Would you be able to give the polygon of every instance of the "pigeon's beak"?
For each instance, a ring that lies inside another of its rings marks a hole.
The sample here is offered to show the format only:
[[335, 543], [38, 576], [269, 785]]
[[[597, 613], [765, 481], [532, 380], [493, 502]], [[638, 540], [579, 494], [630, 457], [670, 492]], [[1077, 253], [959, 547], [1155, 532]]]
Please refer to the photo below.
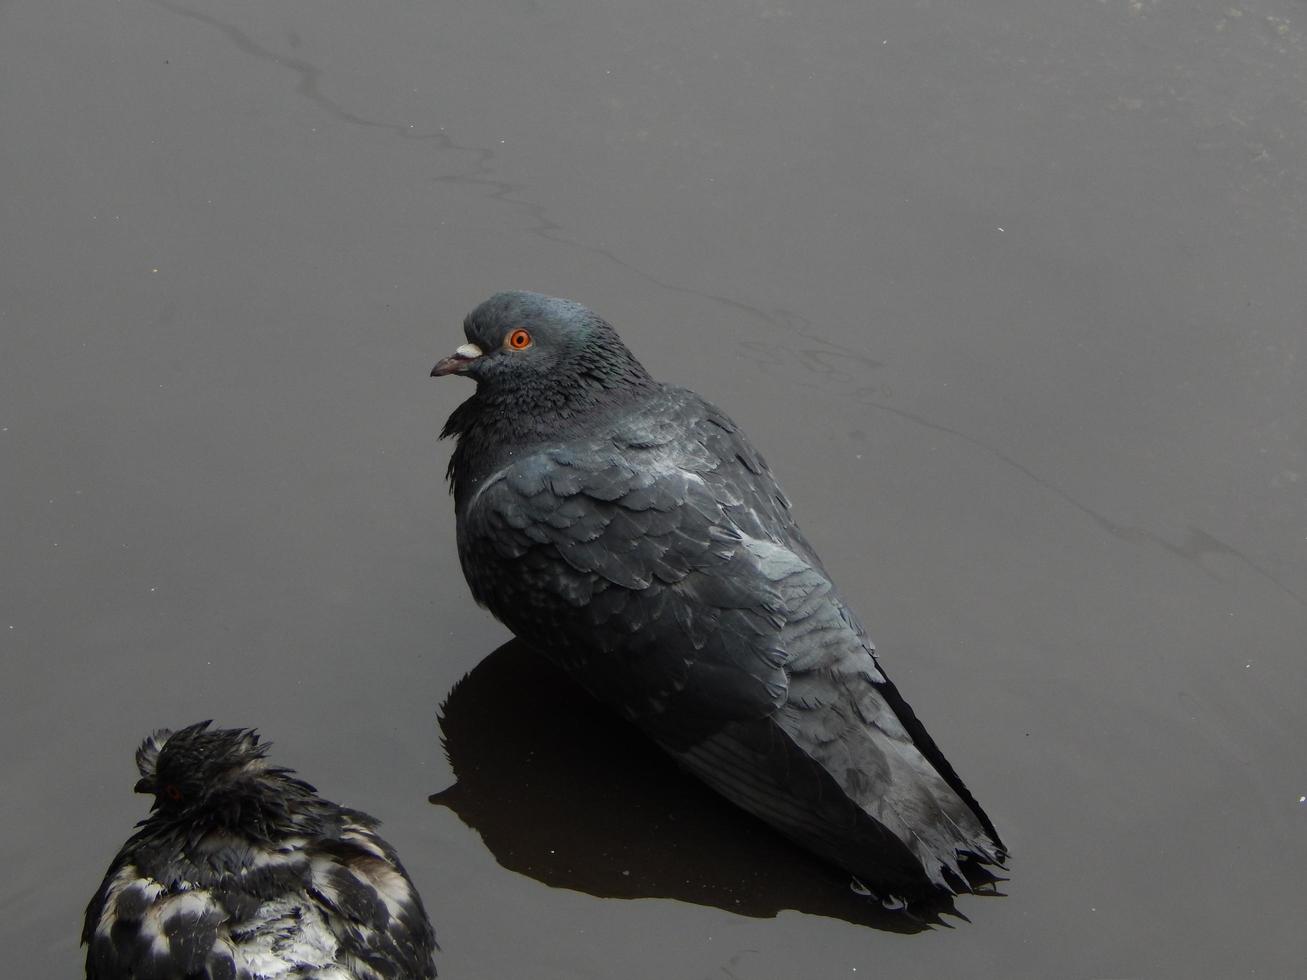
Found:
[[464, 374], [468, 365], [483, 355], [483, 351], [476, 345], [469, 343], [458, 347], [452, 356], [447, 357], [437, 363], [431, 371], [431, 377], [438, 377], [453, 374]]
[[153, 794], [155, 790], [153, 782], [146, 778], [142, 778], [134, 784], [134, 792], [145, 794]]

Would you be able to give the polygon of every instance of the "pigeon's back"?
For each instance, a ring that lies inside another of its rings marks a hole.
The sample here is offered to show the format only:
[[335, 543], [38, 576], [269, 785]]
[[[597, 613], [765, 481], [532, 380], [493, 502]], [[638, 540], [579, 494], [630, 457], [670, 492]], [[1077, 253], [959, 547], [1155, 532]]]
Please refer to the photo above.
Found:
[[323, 980], [378, 980], [397, 977], [425, 980], [434, 977], [435, 936], [420, 898], [393, 849], [376, 833], [376, 819], [319, 797], [314, 787], [266, 760], [268, 747], [252, 729], [215, 729], [207, 720], [176, 731], [161, 729], [146, 738], [137, 751], [138, 792], [154, 794], [152, 810], [118, 852], [86, 910], [82, 941], [87, 946], [86, 973], [89, 980], [276, 980], [314, 977]]
[[991, 823], [880, 668], [868, 639], [793, 520], [789, 505], [763, 460], [729, 418], [688, 390], [664, 387], [564, 440], [513, 448], [458, 507], [459, 555], [475, 598], [599, 697], [637, 723], [700, 778], [733, 801], [884, 893], [904, 895], [966, 887], [958, 861], [998, 862], [1002, 846]]
[[374, 833], [371, 817], [341, 808], [339, 832], [256, 842], [231, 834], [158, 837], [139, 833], [124, 846], [87, 909], [83, 940], [87, 947], [87, 980], [127, 980], [131, 978], [246, 978], [250, 980], [315, 977], [325, 980], [378, 980], [388, 977], [434, 978], [434, 935], [418, 897], [392, 849]]

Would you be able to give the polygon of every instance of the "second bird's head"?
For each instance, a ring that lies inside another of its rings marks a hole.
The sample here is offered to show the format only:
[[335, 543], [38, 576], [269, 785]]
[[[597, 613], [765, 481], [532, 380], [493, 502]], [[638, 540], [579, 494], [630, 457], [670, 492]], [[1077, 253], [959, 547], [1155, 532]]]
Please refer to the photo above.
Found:
[[476, 381], [480, 389], [509, 391], [525, 388], [613, 388], [648, 383], [649, 377], [623, 343], [614, 329], [603, 318], [576, 302], [531, 292], [512, 291], [495, 294], [475, 308], [463, 321], [467, 342], [434, 366], [430, 376], [464, 375]]
[[158, 819], [184, 822], [202, 818], [223, 823], [239, 822], [242, 816], [253, 816], [256, 808], [249, 807], [253, 801], [277, 800], [289, 791], [298, 796], [300, 790], [313, 790], [307, 784], [291, 779], [289, 770], [267, 764], [267, 743], [261, 743], [257, 733], [248, 729], [213, 729], [207, 720], [176, 731], [160, 730], [145, 739], [135, 755], [141, 777], [135, 785], [136, 791], [154, 796], [153, 810]]

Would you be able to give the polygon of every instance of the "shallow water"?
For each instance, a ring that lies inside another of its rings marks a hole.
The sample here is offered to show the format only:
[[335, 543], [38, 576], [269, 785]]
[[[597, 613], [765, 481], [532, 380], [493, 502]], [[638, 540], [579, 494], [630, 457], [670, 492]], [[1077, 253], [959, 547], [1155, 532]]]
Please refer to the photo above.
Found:
[[[402, 3], [11, 0], [0, 4], [0, 250], [0, 562], [3, 938], [11, 976], [76, 976], [81, 910], [146, 801], [131, 794], [133, 747], [150, 728], [202, 719], [262, 727], [276, 754], [331, 797], [377, 814], [421, 889], [440, 935], [445, 978], [1292, 977], [1307, 956], [1300, 885], [1307, 870], [1307, 370], [1299, 358], [1307, 331], [1307, 11], [1301, 3], [862, 4]], [[656, 375], [695, 387], [734, 414], [766, 454], [828, 566], [873, 631], [888, 669], [1014, 850], [1003, 896], [964, 897], [948, 927], [920, 928], [867, 912], [830, 872], [713, 799], [534, 664], [468, 596], [457, 568], [438, 426], [470, 388], [426, 373], [460, 341], [462, 314], [491, 291], [514, 286], [571, 296], [606, 314]]]

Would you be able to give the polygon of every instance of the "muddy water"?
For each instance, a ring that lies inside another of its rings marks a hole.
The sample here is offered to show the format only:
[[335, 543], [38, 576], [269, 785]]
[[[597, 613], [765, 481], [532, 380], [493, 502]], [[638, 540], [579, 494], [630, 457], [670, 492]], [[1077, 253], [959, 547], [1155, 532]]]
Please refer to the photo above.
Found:
[[[1301, 884], [1307, 865], [1307, 379], [1303, 362], [1307, 216], [1307, 13], [1299, 3], [866, 4], [398, 3], [11, 0], [0, 5], [0, 402], [3, 883], [0, 920], [11, 976], [77, 976], [80, 912], [145, 802], [131, 793], [133, 746], [150, 728], [207, 718], [263, 728], [277, 754], [334, 798], [378, 814], [427, 898], [448, 978], [1289, 977], [1304, 961]], [[869, 913], [835, 875], [720, 804], [545, 671], [469, 600], [457, 568], [438, 426], [468, 388], [426, 378], [476, 301], [506, 286], [570, 295], [610, 316], [655, 374], [698, 388], [742, 421], [782, 479], [808, 534], [876, 637], [888, 669], [1014, 848], [1002, 896], [964, 898], [948, 929]]]

